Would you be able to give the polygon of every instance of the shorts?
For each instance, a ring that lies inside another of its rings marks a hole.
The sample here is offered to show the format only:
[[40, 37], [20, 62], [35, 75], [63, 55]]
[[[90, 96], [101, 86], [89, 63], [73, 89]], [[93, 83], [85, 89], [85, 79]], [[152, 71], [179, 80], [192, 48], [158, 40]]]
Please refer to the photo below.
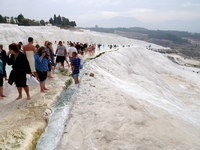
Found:
[[40, 82], [42, 82], [46, 80], [47, 78], [47, 71], [38, 71], [37, 69], [37, 75], [39, 79]]
[[58, 62], [64, 63], [64, 62], [66, 58], [65, 56], [57, 56], [56, 59], [56, 63], [60, 63]]
[[72, 76], [77, 77], [79, 76], [79, 73], [75, 74], [72, 74]]
[[17, 75], [16, 75], [15, 79], [14, 83], [15, 81], [16, 87], [27, 87], [27, 83], [25, 82], [27, 82], [26, 73], [21, 73]]

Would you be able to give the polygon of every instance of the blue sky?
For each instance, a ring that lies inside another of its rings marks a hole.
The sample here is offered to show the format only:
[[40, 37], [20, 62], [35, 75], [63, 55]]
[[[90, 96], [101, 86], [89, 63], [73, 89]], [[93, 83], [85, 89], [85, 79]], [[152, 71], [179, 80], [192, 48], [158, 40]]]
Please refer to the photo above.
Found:
[[[34, 19], [42, 19], [47, 20], [55, 14], [59, 14], [68, 18], [71, 20], [75, 20], [78, 26], [93, 26], [102, 22], [102, 26], [108, 27], [113, 26], [120, 26], [120, 22], [125, 20], [120, 20], [120, 18], [127, 17], [126, 21], [123, 25], [127, 27], [130, 26], [139, 25], [139, 24], [132, 22], [132, 24], [130, 23], [131, 18], [141, 23], [141, 25], [151, 28], [156, 28], [155, 25], [158, 25], [158, 29], [175, 29], [186, 30], [195, 32], [200, 32], [200, 29], [198, 29], [198, 25], [200, 25], [200, 0], [0, 0], [0, 7], [1, 5], [0, 13], [4, 16], [16, 16], [22, 13], [26, 17]], [[107, 24], [109, 19], [118, 17], [115, 21], [115, 25]], [[181, 24], [186, 25], [187, 23], [187, 29], [182, 29]], [[166, 27], [169, 26], [169, 28]]]

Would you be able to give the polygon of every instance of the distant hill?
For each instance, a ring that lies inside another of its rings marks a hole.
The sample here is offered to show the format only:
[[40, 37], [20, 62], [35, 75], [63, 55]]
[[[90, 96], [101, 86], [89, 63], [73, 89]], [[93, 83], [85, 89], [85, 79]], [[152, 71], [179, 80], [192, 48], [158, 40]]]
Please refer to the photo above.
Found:
[[[158, 30], [156, 29], [163, 30], [169, 30], [186, 31], [194, 33], [196, 32], [200, 33], [200, 27], [199, 29], [200, 23], [200, 19], [182, 20], [173, 20], [173, 17], [172, 20], [162, 21], [156, 22], [158, 21], [152, 22], [146, 22], [139, 20], [139, 19], [132, 16], [120, 16], [120, 13], [119, 16], [105, 18], [101, 19], [97, 17], [97, 18], [90, 19], [92, 20], [87, 19], [81, 23], [82, 25], [82, 27], [95, 27], [97, 24], [99, 27], [110, 28], [114, 28], [123, 27], [127, 28], [134, 27], [140, 27], [147, 28], [153, 30]], [[79, 26], [80, 28], [80, 25]]]
[[188, 56], [195, 58], [200, 59], [200, 33], [191, 33], [183, 31], [176, 31], [168, 30], [170, 31], [158, 30], [151, 30], [144, 28], [137, 27], [125, 28], [105, 28], [97, 27], [95, 28], [86, 28], [88, 29], [99, 32], [113, 33], [116, 34], [126, 37], [141, 40], [146, 41], [160, 45], [167, 47], [170, 47], [171, 49], [175, 49]]

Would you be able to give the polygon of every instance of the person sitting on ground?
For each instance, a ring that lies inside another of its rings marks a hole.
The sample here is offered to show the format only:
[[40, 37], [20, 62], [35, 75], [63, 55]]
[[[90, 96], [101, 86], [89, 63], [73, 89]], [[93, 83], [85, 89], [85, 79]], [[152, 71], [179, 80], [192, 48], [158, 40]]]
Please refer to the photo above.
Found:
[[78, 59], [78, 55], [77, 52], [73, 52], [72, 55], [71, 67], [72, 69], [72, 76], [74, 80], [75, 84], [79, 84], [80, 82], [79, 83], [79, 79], [78, 76], [79, 78], [80, 67], [80, 63], [81, 61], [79, 57]]
[[27, 74], [31, 74], [31, 70], [27, 57], [21, 52], [20, 51], [17, 44], [14, 43], [9, 45], [9, 51], [7, 55], [7, 61], [8, 65], [12, 65], [12, 69], [9, 76], [8, 83], [12, 85], [13, 83], [14, 82], [15, 82], [18, 92], [19, 96], [15, 99], [18, 100], [22, 98], [22, 87], [25, 91], [27, 96], [27, 100], [30, 100], [31, 98], [29, 92], [29, 86], [27, 84], [27, 80], [26, 76]]
[[39, 48], [37, 54], [36, 52], [34, 56], [35, 58], [35, 66], [36, 70], [40, 83], [40, 88], [41, 92], [46, 93], [46, 90], [48, 90], [45, 86], [45, 82], [47, 78], [48, 64], [48, 58], [47, 53], [45, 47], [44, 48], [43, 46]]

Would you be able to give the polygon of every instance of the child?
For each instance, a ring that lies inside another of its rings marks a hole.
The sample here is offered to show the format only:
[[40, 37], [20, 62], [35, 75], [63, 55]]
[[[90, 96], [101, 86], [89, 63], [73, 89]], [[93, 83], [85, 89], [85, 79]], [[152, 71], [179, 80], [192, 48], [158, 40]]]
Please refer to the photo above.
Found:
[[80, 69], [83, 69], [83, 64], [84, 60], [83, 53], [82, 51], [78, 51], [78, 58], [80, 58]]
[[3, 65], [3, 61], [1, 55], [0, 57], [0, 99], [2, 99], [4, 97], [6, 96], [3, 94], [3, 80], [4, 76]]
[[74, 80], [75, 84], [79, 84], [79, 79], [78, 78], [80, 70], [80, 58], [78, 58], [78, 56], [77, 52], [73, 52], [72, 55], [71, 67], [72, 69], [72, 76]]

